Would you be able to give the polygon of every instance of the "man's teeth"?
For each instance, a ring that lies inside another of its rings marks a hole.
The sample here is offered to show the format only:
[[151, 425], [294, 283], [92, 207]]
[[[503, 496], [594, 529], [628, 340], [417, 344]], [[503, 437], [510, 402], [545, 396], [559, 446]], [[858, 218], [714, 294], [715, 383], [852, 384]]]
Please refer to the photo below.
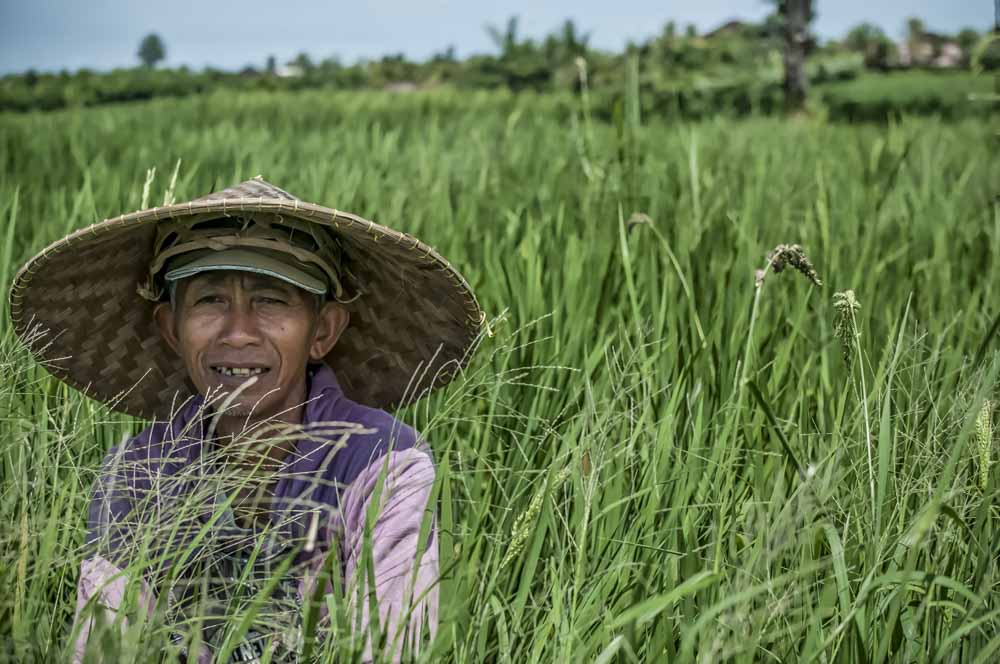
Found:
[[228, 376], [249, 376], [261, 374], [268, 370], [265, 368], [247, 368], [233, 367], [217, 366], [212, 368], [220, 374]]

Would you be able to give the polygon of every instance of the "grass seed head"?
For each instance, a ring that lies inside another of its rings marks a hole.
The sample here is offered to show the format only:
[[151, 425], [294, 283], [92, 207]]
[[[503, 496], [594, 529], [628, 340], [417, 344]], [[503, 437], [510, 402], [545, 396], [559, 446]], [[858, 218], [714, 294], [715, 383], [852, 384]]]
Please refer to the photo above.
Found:
[[587, 61], [583, 57], [577, 56], [574, 61], [575, 66], [577, 70], [580, 82], [585, 88], [587, 84]]
[[652, 218], [648, 215], [642, 212], [633, 212], [626, 223], [627, 228], [630, 232], [635, 226], [648, 225], [654, 225]]
[[853, 290], [847, 290], [835, 294], [833, 300], [836, 313], [836, 319], [834, 329], [836, 336], [840, 341], [845, 363], [850, 365], [852, 357], [852, 346], [859, 335], [857, 330], [855, 314], [860, 310], [861, 306]]
[[567, 480], [573, 467], [567, 466], [561, 470], [553, 480], [547, 491], [544, 484], [537, 490], [528, 506], [528, 508], [517, 517], [512, 528], [513, 533], [508, 550], [500, 565], [501, 570], [509, 564], [519, 555], [533, 530], [535, 520], [540, 512], [545, 496], [549, 493], [553, 493]]
[[992, 433], [991, 416], [992, 404], [991, 400], [986, 400], [983, 404], [977, 417], [975, 439], [976, 439], [979, 465], [979, 479], [980, 489], [985, 491], [988, 483], [992, 452]]
[[[779, 273], [789, 266], [800, 272], [811, 282], [818, 287], [822, 286], [822, 281], [806, 253], [800, 245], [795, 244], [789, 245], [779, 243], [767, 256], [767, 263], [773, 273]], [[757, 270], [755, 277], [757, 286], [762, 285], [767, 273], [767, 266], [762, 270]]]

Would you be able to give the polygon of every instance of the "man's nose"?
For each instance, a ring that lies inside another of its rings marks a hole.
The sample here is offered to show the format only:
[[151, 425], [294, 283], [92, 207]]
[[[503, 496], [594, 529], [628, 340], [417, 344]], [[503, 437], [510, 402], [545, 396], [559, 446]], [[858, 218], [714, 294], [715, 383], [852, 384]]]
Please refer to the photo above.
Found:
[[235, 302], [229, 309], [220, 338], [222, 344], [235, 348], [240, 348], [259, 343], [261, 339], [256, 319], [251, 309], [245, 303]]

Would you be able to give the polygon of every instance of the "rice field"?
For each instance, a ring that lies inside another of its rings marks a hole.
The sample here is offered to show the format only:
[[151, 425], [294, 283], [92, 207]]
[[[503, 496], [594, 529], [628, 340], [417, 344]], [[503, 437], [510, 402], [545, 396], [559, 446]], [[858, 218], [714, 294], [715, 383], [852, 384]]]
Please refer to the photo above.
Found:
[[[149, 170], [156, 168], [146, 195], [156, 205], [169, 192], [182, 201], [258, 174], [307, 200], [351, 211], [420, 237], [446, 255], [467, 277], [491, 320], [468, 372], [448, 388], [399, 415], [429, 439], [437, 461], [442, 567], [441, 628], [422, 662], [989, 662], [1000, 657], [996, 416], [1000, 377], [1000, 173], [995, 128], [983, 119], [950, 122], [905, 117], [886, 125], [827, 124], [820, 118], [681, 121], [642, 116], [633, 94], [611, 124], [591, 118], [583, 101], [491, 93], [307, 93], [208, 96], [47, 114], [0, 115], [0, 291], [27, 257], [68, 231], [140, 207]], [[32, 363], [13, 336], [4, 300], [0, 344], [0, 661], [43, 662], [66, 660], [91, 486], [104, 451], [143, 426], [65, 388]], [[162, 626], [154, 621], [103, 636], [118, 661], [179, 660]], [[777, 245], [799, 245], [816, 271], [819, 285], [795, 268], [802, 256]]]

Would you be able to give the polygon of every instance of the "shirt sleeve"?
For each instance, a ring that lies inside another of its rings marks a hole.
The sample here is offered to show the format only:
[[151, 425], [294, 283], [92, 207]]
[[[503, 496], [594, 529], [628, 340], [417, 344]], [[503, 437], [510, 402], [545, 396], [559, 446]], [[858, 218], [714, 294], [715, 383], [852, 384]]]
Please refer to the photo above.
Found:
[[[81, 564], [74, 623], [76, 627], [72, 662], [76, 664], [83, 662], [88, 639], [94, 626], [96, 614], [101, 613], [106, 624], [113, 623], [125, 597], [128, 580], [119, 564], [123, 563], [121, 559], [110, 560], [112, 550], [121, 549], [118, 526], [126, 517], [130, 510], [130, 501], [124, 488], [126, 483], [123, 470], [124, 447], [114, 447], [105, 457], [93, 490], [87, 519], [86, 556]], [[142, 593], [149, 593], [144, 583]]]
[[[72, 661], [77, 664], [83, 661], [91, 631], [94, 626], [96, 614], [101, 613], [107, 625], [116, 620], [126, 597], [129, 578], [124, 570], [128, 565], [127, 551], [131, 525], [130, 521], [137, 477], [135, 464], [129, 461], [126, 447], [112, 447], [104, 459], [93, 492], [88, 514], [85, 558], [81, 564], [74, 624], [76, 628]], [[146, 579], [140, 579], [138, 605], [148, 613], [155, 607], [156, 597]], [[128, 622], [123, 616], [120, 623], [123, 630], [127, 627]]]
[[[341, 494], [341, 523], [340, 552], [344, 567], [349, 614], [353, 623], [360, 610], [362, 633], [369, 633], [371, 592], [375, 593], [380, 631], [385, 635], [387, 655], [395, 662], [405, 653], [419, 652], [426, 630], [432, 640], [437, 628], [439, 563], [436, 519], [432, 515], [426, 543], [420, 541], [420, 531], [428, 509], [435, 476], [433, 461], [425, 447], [414, 447], [400, 451], [393, 451], [370, 463]], [[370, 552], [373, 568], [374, 588], [370, 588], [364, 566], [366, 546]], [[366, 534], [368, 515], [374, 509], [370, 535]], [[371, 657], [371, 645], [369, 636], [364, 657], [367, 662]]]
[[[78, 630], [74, 644], [72, 663], [79, 664], [83, 662], [88, 639], [95, 620], [95, 613], [102, 612], [106, 625], [114, 622], [125, 598], [127, 589], [128, 579], [121, 569], [100, 555], [94, 555], [82, 561], [77, 593], [77, 600], [75, 620]], [[156, 597], [144, 580], [139, 590], [139, 604], [148, 613], [152, 611], [156, 601]], [[127, 620], [123, 619], [121, 624], [123, 631], [127, 626]]]

